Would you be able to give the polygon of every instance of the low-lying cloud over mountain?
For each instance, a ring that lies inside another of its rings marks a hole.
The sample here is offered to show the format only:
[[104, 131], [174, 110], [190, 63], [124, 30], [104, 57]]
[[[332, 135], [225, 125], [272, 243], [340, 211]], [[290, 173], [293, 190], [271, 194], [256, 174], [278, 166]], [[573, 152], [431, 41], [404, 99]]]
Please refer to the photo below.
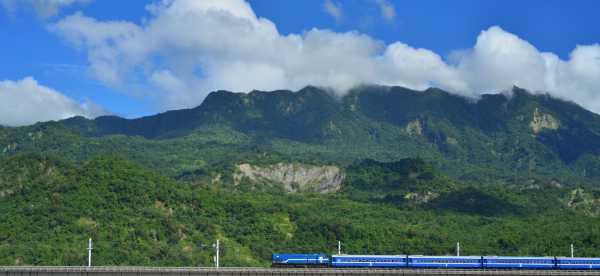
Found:
[[8, 80], [0, 81], [0, 125], [11, 126], [18, 126], [27, 125], [42, 121], [57, 120], [68, 118], [79, 115], [84, 117], [93, 118], [107, 113], [104, 109], [90, 102], [81, 104], [69, 98], [57, 91], [39, 84], [36, 80], [31, 77], [27, 77], [23, 79], [15, 81]]
[[218, 89], [237, 91], [287, 89], [295, 90], [307, 85], [328, 86], [341, 93], [358, 84], [367, 83], [404, 86], [419, 89], [435, 86], [469, 97], [476, 97], [481, 93], [497, 92], [515, 85], [535, 91], [547, 91], [554, 96], [574, 101], [595, 112], [600, 112], [600, 45], [577, 45], [566, 61], [552, 53], [540, 51], [526, 41], [495, 25], [481, 32], [472, 48], [455, 52], [446, 59], [427, 49], [415, 48], [398, 41], [387, 45], [369, 36], [356, 32], [339, 33], [328, 30], [312, 29], [300, 34], [284, 35], [278, 32], [276, 25], [268, 19], [257, 17], [250, 5], [242, 0], [221, 0], [215, 1], [176, 0], [163, 1], [147, 7], [150, 17], [141, 24], [125, 21], [102, 21], [77, 13], [56, 22], [50, 29], [87, 53], [91, 72], [99, 79], [111, 85], [122, 85], [132, 78], [144, 79], [149, 86], [162, 92], [160, 97], [163, 109], [189, 107], [199, 104], [208, 92]]

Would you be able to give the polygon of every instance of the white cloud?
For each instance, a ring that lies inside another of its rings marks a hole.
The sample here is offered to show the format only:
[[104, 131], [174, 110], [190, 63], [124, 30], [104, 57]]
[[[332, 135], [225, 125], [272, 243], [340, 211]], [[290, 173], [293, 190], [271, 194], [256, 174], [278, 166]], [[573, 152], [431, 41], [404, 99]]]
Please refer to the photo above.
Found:
[[84, 16], [80, 13], [76, 13], [59, 22], [54, 27], [60, 30], [66, 40], [72, 43], [79, 48], [83, 48], [89, 52], [88, 59], [90, 63], [90, 72], [100, 80], [113, 85], [118, 83], [123, 75], [128, 71], [130, 67], [141, 62], [143, 56], [147, 55], [148, 45], [143, 45], [139, 39], [143, 31], [140, 27], [135, 24], [123, 21], [100, 22], [92, 18]]
[[393, 4], [386, 0], [375, 0], [380, 10], [381, 16], [387, 21], [392, 21], [394, 20], [396, 16], [396, 12], [395, 8]]
[[91, 118], [107, 113], [104, 109], [90, 102], [80, 104], [65, 96], [57, 91], [39, 84], [31, 77], [27, 77], [23, 79], [15, 81], [8, 80], [0, 81], [0, 125], [11, 126], [18, 126], [27, 125], [43, 121], [58, 120], [80, 115]]
[[382, 58], [388, 63], [386, 70], [389, 76], [386, 78], [376, 83], [381, 83], [404, 86], [416, 89], [425, 89], [432, 86], [441, 87], [448, 90], [462, 92], [466, 91], [467, 85], [459, 76], [459, 72], [445, 63], [440, 56], [429, 50], [425, 49], [416, 49], [400, 42], [396, 42], [388, 46]]
[[47, 18], [55, 16], [59, 14], [61, 10], [69, 6], [77, 4], [87, 4], [93, 0], [0, 0], [0, 4], [11, 14], [15, 13], [18, 9], [23, 8], [31, 8], [36, 14], [42, 18]]
[[326, 13], [333, 17], [336, 21], [336, 22], [340, 22], [341, 21], [343, 17], [343, 13], [341, 3], [335, 3], [331, 0], [325, 0], [323, 4], [323, 8]]
[[164, 0], [147, 7], [151, 15], [142, 25], [124, 21], [99, 21], [79, 13], [66, 17], [52, 26], [51, 30], [87, 52], [92, 74], [109, 85], [127, 85], [132, 79], [145, 81], [151, 89], [157, 91], [162, 110], [199, 105], [208, 92], [219, 89], [238, 91], [286, 89], [296, 90], [307, 85], [328, 86], [341, 93], [356, 85], [367, 83], [404, 86], [419, 89], [436, 86], [461, 95], [475, 98], [484, 93], [504, 90], [515, 84], [534, 91], [546, 91], [555, 96], [574, 101], [593, 111], [600, 113], [600, 45], [577, 46], [566, 61], [551, 53], [541, 52], [528, 42], [498, 27], [492, 27], [480, 33], [473, 48], [455, 52], [448, 61], [428, 49], [417, 49], [399, 41], [387, 45], [359, 32], [336, 33], [328, 30], [313, 29], [300, 34], [281, 35], [274, 23], [264, 18], [257, 17], [248, 3], [242, 0]]
[[506, 32], [498, 27], [492, 27], [485, 31], [481, 32], [474, 47], [470, 53], [462, 57], [460, 61], [459, 69], [463, 75], [462, 77], [468, 82], [470, 91], [486, 91], [498, 89], [500, 87], [508, 87], [516, 85], [534, 90], [544, 90], [544, 85], [545, 67], [544, 60], [537, 49], [534, 46], [512, 34]]
[[547, 52], [541, 52], [528, 42], [497, 27], [493, 27], [481, 32], [473, 49], [461, 55], [458, 59], [458, 64], [456, 69], [460, 75], [460, 79], [464, 80], [468, 85], [466, 90], [473, 96], [485, 92], [492, 92], [509, 88], [513, 85], [526, 88], [535, 92], [547, 92], [552, 95], [563, 99], [573, 101], [594, 112], [600, 113], [600, 45], [577, 46], [571, 53], [569, 60], [562, 60], [555, 54]]

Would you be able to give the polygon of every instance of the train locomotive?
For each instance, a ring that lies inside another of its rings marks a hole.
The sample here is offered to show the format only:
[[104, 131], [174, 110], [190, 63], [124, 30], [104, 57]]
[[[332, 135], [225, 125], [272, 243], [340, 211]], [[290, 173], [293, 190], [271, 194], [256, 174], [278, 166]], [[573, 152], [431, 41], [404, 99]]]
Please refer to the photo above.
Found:
[[324, 254], [272, 254], [272, 267], [327, 267], [331, 264], [330, 260], [328, 256]]
[[433, 268], [478, 269], [575, 269], [595, 270], [600, 269], [600, 258], [543, 257], [519, 257], [497, 256], [433, 256], [411, 255], [334, 255], [330, 256], [323, 254], [272, 254], [272, 266], [281, 268], [290, 267], [307, 267], [360, 268]]

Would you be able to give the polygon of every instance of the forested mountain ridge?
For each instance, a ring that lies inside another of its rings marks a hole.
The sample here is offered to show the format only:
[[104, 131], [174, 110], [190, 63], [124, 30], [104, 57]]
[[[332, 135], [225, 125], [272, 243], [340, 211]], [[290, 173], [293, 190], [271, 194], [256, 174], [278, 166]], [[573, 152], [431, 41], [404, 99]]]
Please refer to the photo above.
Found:
[[556, 181], [568, 184], [596, 184], [600, 178], [600, 116], [573, 104], [544, 95], [534, 95], [516, 87], [509, 93], [485, 95], [476, 101], [451, 94], [438, 89], [415, 91], [399, 87], [365, 86], [354, 89], [341, 97], [322, 89], [309, 86], [297, 92], [285, 91], [238, 93], [219, 91], [211, 93], [200, 106], [190, 109], [172, 111], [132, 120], [112, 116], [100, 117], [94, 120], [77, 117], [57, 122], [39, 123], [33, 126], [0, 129], [0, 155], [5, 157], [21, 152], [58, 152], [76, 160], [84, 160], [91, 155], [117, 153], [153, 168], [164, 169], [167, 175], [176, 175], [199, 169], [221, 162], [234, 163], [245, 160], [280, 160], [347, 165], [357, 160], [368, 158], [384, 161], [393, 161], [402, 158], [420, 156], [432, 162], [444, 172], [462, 181], [484, 184], [516, 184], [526, 181]]
[[239, 93], [219, 91], [210, 94], [202, 105], [191, 109], [172, 111], [133, 120], [110, 116], [90, 120], [80, 117], [22, 127], [0, 127], [0, 265], [80, 265], [85, 263], [85, 241], [91, 236], [95, 242], [95, 263], [99, 265], [166, 265], [187, 266], [210, 265], [213, 240], [221, 239], [224, 265], [267, 265], [271, 252], [334, 252], [336, 241], [342, 240], [345, 252], [379, 254], [450, 254], [456, 241], [463, 243], [465, 255], [564, 255], [569, 243], [575, 243], [580, 255], [599, 256], [600, 176], [600, 117], [573, 104], [542, 95], [533, 95], [516, 87], [508, 94], [484, 95], [477, 102], [436, 89], [414, 91], [399, 87], [363, 86], [341, 97], [314, 86], [295, 92], [286, 91]]

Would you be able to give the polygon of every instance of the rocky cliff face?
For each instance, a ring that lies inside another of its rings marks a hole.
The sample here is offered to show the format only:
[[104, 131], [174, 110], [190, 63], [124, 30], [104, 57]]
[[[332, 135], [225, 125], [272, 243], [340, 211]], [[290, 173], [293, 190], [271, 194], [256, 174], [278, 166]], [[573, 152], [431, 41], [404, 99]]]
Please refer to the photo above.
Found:
[[419, 119], [415, 119], [415, 120], [410, 122], [406, 125], [405, 130], [409, 135], [414, 136], [418, 136], [422, 135], [423, 131], [423, 127], [420, 120]]
[[560, 125], [558, 120], [551, 115], [549, 114], [544, 114], [540, 112], [538, 108], [535, 108], [533, 115], [532, 121], [530, 122], [530, 126], [534, 133], [536, 134], [540, 132], [545, 129], [551, 130], [555, 130], [559, 128]]
[[234, 181], [235, 185], [241, 185], [244, 180], [248, 180], [251, 184], [269, 186], [280, 188], [289, 193], [304, 192], [312, 192], [323, 193], [334, 192], [340, 189], [343, 180], [345, 176], [344, 172], [337, 166], [318, 166], [303, 164], [278, 163], [273, 165], [265, 166], [257, 166], [245, 163], [237, 165], [237, 169], [234, 175]]

